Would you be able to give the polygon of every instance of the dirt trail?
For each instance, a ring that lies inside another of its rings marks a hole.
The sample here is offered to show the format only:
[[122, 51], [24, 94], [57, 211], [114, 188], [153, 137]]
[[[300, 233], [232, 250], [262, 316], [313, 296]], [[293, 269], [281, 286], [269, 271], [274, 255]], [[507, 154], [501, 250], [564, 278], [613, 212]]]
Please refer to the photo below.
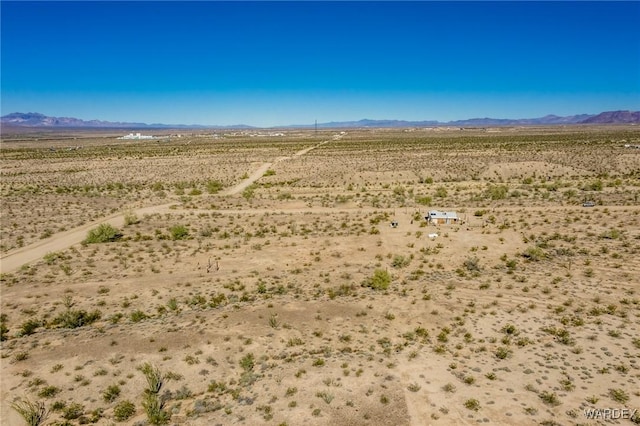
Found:
[[264, 163], [246, 179], [233, 187], [221, 192], [220, 195], [234, 195], [239, 194], [262, 177], [272, 165], [295, 158], [300, 157], [317, 148], [332, 141], [335, 141], [341, 139], [343, 135], [335, 135], [331, 140], [327, 140], [308, 148], [306, 148], [295, 153], [289, 157], [286, 156], [277, 158], [273, 163]]
[[[124, 223], [124, 213], [118, 213], [97, 220], [65, 232], [59, 233], [49, 238], [16, 250], [9, 251], [0, 258], [0, 273], [8, 273], [14, 271], [26, 264], [41, 259], [48, 253], [63, 250], [83, 241], [89, 230], [103, 223], [108, 223], [116, 227], [122, 227]], [[328, 140], [316, 145], [297, 152], [290, 157], [281, 157], [273, 163], [264, 163], [245, 180], [218, 194], [222, 196], [236, 195], [240, 193], [263, 176], [268, 169], [275, 163], [299, 157], [318, 147], [332, 141]], [[161, 213], [177, 210], [169, 208], [176, 203], [167, 204], [145, 207], [131, 211], [139, 216], [147, 214]], [[335, 135], [332, 140], [339, 140]]]
[[[63, 250], [83, 241], [89, 230], [103, 223], [108, 223], [116, 227], [122, 227], [124, 224], [124, 213], [118, 213], [97, 220], [65, 232], [59, 233], [50, 238], [38, 242], [16, 250], [10, 251], [0, 258], [0, 272], [5, 273], [11, 272], [26, 264], [42, 258], [48, 253]], [[131, 211], [138, 215], [150, 214], [167, 211], [172, 204], [157, 205], [138, 209]]]

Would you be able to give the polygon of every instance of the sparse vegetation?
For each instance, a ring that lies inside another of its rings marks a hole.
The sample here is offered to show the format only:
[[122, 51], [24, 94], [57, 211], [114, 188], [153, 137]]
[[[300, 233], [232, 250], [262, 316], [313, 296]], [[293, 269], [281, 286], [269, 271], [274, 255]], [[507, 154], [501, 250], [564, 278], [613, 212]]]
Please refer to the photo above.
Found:
[[86, 244], [91, 244], [111, 242], [115, 241], [121, 238], [123, 234], [117, 229], [111, 225], [107, 223], [103, 223], [96, 228], [90, 230], [84, 242]]
[[[78, 136], [79, 151], [57, 149], [66, 139], [36, 141], [2, 141], [2, 254], [0, 334], [4, 389], [46, 402], [47, 424], [145, 423], [149, 424], [289, 422], [308, 417], [327, 425], [351, 418], [354, 422], [394, 424], [405, 422], [408, 407], [423, 405], [411, 422], [449, 424], [463, 417], [469, 422], [574, 424], [580, 420], [580, 404], [637, 406], [638, 294], [634, 272], [638, 269], [640, 215], [638, 181], [639, 159], [622, 145], [638, 140], [638, 129], [627, 126], [565, 128], [358, 130], [283, 131], [283, 136], [254, 138], [242, 130], [134, 143]], [[126, 223], [118, 238], [94, 245], [85, 238], [91, 223]], [[77, 243], [42, 250], [27, 265], [9, 265], [12, 252], [71, 237]], [[459, 223], [429, 223], [424, 219], [430, 209], [458, 211]], [[594, 199], [593, 208], [582, 208], [583, 199]]]

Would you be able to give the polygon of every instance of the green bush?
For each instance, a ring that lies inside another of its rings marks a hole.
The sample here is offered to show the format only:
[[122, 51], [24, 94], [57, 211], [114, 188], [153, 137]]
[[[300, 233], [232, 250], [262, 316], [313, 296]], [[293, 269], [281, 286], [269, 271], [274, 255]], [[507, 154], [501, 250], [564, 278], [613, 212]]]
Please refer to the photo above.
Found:
[[629, 399], [629, 395], [622, 389], [609, 389], [609, 396], [615, 401], [622, 404], [626, 403]]
[[55, 386], [49, 385], [51, 386], [46, 386], [41, 389], [38, 393], [38, 396], [42, 398], [49, 398], [53, 397], [58, 394], [61, 390], [61, 389]]
[[529, 247], [522, 255], [522, 256], [531, 261], [539, 261], [545, 258], [546, 258], [546, 253], [539, 247]]
[[391, 282], [391, 277], [389, 273], [385, 270], [381, 269], [375, 269], [373, 276], [364, 281], [364, 286], [371, 288], [375, 290], [386, 290], [389, 286]]
[[182, 225], [176, 225], [170, 228], [171, 239], [175, 240], [180, 240], [187, 239], [189, 236], [189, 232], [186, 226]]
[[211, 180], [207, 182], [206, 187], [208, 192], [212, 194], [218, 193], [223, 188], [223, 184], [220, 181], [216, 180]]
[[503, 185], [492, 185], [486, 190], [487, 197], [493, 200], [500, 200], [505, 199], [508, 192], [508, 190], [507, 186]]
[[52, 325], [64, 328], [76, 328], [91, 324], [101, 318], [101, 313], [98, 309], [90, 313], [84, 310], [76, 310], [68, 309], [68, 310], [60, 314], [52, 320]]
[[555, 392], [544, 391], [539, 394], [539, 396], [545, 404], [552, 406], [556, 406], [561, 404], [560, 400]]
[[75, 402], [63, 409], [62, 417], [67, 420], [74, 420], [84, 415], [84, 406], [81, 404]]
[[107, 223], [103, 223], [105, 224], [101, 224], [96, 228], [90, 230], [84, 242], [86, 244], [100, 243], [109, 242], [115, 241], [122, 237], [122, 233], [118, 229]]
[[132, 322], [139, 322], [148, 318], [148, 314], [147, 316], [143, 311], [139, 310], [135, 310], [137, 311], [133, 311], [130, 315], [130, 318]]
[[103, 392], [102, 396], [104, 401], [108, 403], [112, 402], [116, 400], [120, 394], [121, 390], [119, 386], [117, 385], [111, 385]]
[[129, 226], [132, 225], [137, 224], [141, 221], [140, 220], [134, 211], [127, 211], [124, 215], [125, 226]]
[[26, 336], [30, 335], [34, 333], [36, 329], [42, 325], [42, 322], [36, 319], [31, 318], [23, 323], [21, 326], [20, 332], [20, 336]]
[[586, 188], [587, 190], [596, 191], [602, 191], [603, 187], [604, 186], [602, 181], [599, 178], [598, 180], [591, 182]]
[[242, 367], [245, 372], [249, 372], [253, 371], [255, 363], [255, 359], [253, 354], [249, 352], [246, 356], [242, 358], [240, 362], [240, 366]]
[[471, 398], [473, 399], [468, 399], [464, 404], [465, 407], [470, 410], [477, 411], [480, 409], [480, 405], [479, 400]]
[[511, 356], [512, 352], [511, 350], [506, 347], [502, 346], [496, 349], [495, 354], [496, 358], [501, 359], [505, 359], [510, 356]]
[[392, 266], [395, 268], [402, 268], [407, 266], [410, 264], [411, 260], [410, 258], [400, 255], [395, 255], [392, 261]]
[[6, 324], [7, 322], [7, 316], [6, 314], [2, 314], [1, 316], [0, 314], [0, 342], [3, 341], [7, 340], [7, 337], [9, 330]]
[[254, 198], [255, 196], [255, 192], [256, 186], [257, 185], [253, 184], [248, 187], [242, 192], [242, 195], [245, 199], [250, 200]]
[[442, 187], [438, 187], [435, 193], [435, 196], [439, 198], [446, 198], [448, 194], [446, 188], [441, 186]]

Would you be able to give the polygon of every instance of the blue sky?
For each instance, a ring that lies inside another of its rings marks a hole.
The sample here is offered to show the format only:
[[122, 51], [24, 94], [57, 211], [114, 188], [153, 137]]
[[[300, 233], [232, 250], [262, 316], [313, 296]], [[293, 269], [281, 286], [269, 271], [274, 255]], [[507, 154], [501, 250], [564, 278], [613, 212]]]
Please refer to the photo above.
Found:
[[1, 112], [40, 112], [47, 115], [134, 122], [228, 125], [241, 123], [262, 126], [368, 119], [449, 120], [477, 117], [515, 118], [592, 113], [620, 109], [640, 110], [640, 2], [89, 2], [1, 2]]

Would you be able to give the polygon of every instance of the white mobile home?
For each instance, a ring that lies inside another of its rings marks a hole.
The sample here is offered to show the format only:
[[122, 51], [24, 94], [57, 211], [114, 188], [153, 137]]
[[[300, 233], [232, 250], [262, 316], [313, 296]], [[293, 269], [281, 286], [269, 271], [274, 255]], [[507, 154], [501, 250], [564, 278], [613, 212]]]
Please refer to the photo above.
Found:
[[456, 212], [448, 211], [450, 212], [434, 211], [429, 211], [428, 215], [425, 218], [428, 223], [436, 225], [439, 224], [452, 224], [459, 223], [459, 218]]

